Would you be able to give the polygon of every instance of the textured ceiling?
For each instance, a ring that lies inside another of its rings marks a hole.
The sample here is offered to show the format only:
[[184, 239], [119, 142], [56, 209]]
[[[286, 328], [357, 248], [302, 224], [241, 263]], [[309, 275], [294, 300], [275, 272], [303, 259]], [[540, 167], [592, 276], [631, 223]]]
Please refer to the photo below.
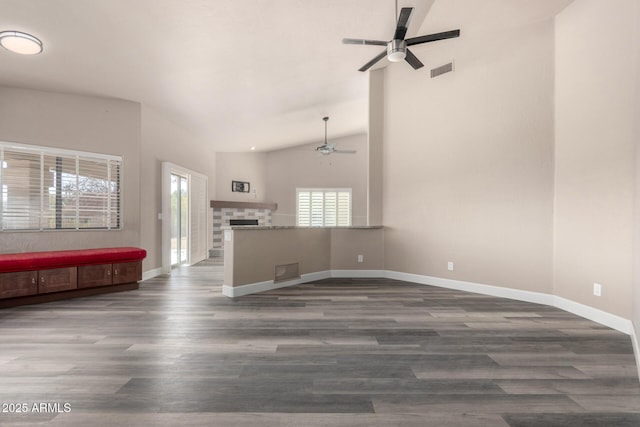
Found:
[[[265, 150], [322, 140], [324, 131], [323, 115], [330, 115], [329, 134], [333, 137], [367, 131], [367, 73], [357, 72], [358, 68], [382, 50], [379, 46], [341, 45], [342, 37], [385, 39], [391, 38], [394, 27], [394, 0], [382, 0], [0, 0], [0, 30], [20, 30], [36, 35], [44, 42], [44, 53], [31, 57], [22, 57], [0, 49], [0, 85], [119, 98], [140, 102], [167, 115], [174, 121], [201, 137], [217, 151], [246, 151], [252, 146]], [[460, 28], [464, 37], [468, 31], [487, 32], [492, 28], [516, 26], [553, 16], [572, 0], [435, 0], [399, 0], [400, 6], [416, 7], [408, 36]], [[419, 58], [427, 56], [431, 47], [426, 45], [412, 49]], [[455, 39], [438, 43], [457, 43]], [[455, 55], [466, 53], [458, 48]], [[404, 63], [391, 66], [409, 66]]]

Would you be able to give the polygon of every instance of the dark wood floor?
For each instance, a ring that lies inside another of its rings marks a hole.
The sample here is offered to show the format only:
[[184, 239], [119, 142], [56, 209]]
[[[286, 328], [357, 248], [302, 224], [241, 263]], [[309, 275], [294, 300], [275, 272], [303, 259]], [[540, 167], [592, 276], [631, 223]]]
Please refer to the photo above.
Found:
[[[231, 300], [221, 295], [222, 270], [219, 264], [209, 261], [145, 282], [135, 291], [0, 310], [0, 400], [8, 411], [11, 404], [26, 404], [29, 414], [0, 413], [0, 425], [105, 426], [397, 426], [640, 426], [640, 390], [630, 337], [568, 313], [549, 307], [389, 280], [365, 279], [328, 280]], [[50, 403], [43, 414], [34, 412], [33, 404]]]

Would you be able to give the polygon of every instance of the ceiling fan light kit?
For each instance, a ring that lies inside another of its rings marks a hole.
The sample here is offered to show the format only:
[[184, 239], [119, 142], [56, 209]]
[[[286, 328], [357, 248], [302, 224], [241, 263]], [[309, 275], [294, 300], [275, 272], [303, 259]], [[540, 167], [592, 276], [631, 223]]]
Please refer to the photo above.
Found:
[[343, 44], [373, 45], [386, 46], [386, 50], [382, 52], [360, 68], [359, 71], [366, 71], [386, 56], [390, 62], [399, 62], [403, 60], [407, 61], [414, 69], [419, 69], [425, 65], [407, 48], [410, 46], [452, 38], [459, 37], [460, 33], [460, 29], [405, 39], [413, 8], [409, 7], [401, 9], [397, 22], [396, 29], [392, 40], [388, 41], [361, 39], [355, 39], [347, 38], [343, 39]]
[[406, 40], [393, 40], [388, 43], [387, 48], [387, 59], [392, 62], [399, 62], [405, 59], [406, 55]]

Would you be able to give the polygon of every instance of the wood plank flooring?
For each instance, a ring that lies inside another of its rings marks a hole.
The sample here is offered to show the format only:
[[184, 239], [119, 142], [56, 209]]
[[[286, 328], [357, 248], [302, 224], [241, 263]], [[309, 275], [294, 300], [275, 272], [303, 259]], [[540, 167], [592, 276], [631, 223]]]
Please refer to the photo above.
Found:
[[[95, 426], [395, 426], [640, 426], [640, 389], [630, 337], [574, 315], [550, 307], [390, 280], [376, 279], [332, 279], [234, 299], [221, 296], [222, 267], [212, 259], [142, 283], [139, 290], [0, 310], [0, 401], [9, 412], [0, 412], [0, 425]], [[16, 405], [25, 403], [28, 413], [15, 413]]]

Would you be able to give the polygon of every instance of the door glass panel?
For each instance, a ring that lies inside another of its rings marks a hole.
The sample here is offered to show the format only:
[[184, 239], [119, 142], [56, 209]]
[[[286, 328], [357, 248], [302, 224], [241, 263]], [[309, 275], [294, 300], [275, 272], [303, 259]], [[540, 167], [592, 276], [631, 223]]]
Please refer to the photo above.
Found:
[[188, 263], [188, 232], [189, 228], [188, 195], [188, 180], [184, 177], [180, 177], [180, 232], [180, 263]]
[[171, 236], [170, 240], [171, 248], [171, 265], [177, 265], [178, 263], [180, 250], [179, 246], [180, 228], [179, 226], [180, 222], [180, 198], [179, 185], [180, 177], [172, 174], [171, 177], [171, 210], [170, 214], [171, 222]]

